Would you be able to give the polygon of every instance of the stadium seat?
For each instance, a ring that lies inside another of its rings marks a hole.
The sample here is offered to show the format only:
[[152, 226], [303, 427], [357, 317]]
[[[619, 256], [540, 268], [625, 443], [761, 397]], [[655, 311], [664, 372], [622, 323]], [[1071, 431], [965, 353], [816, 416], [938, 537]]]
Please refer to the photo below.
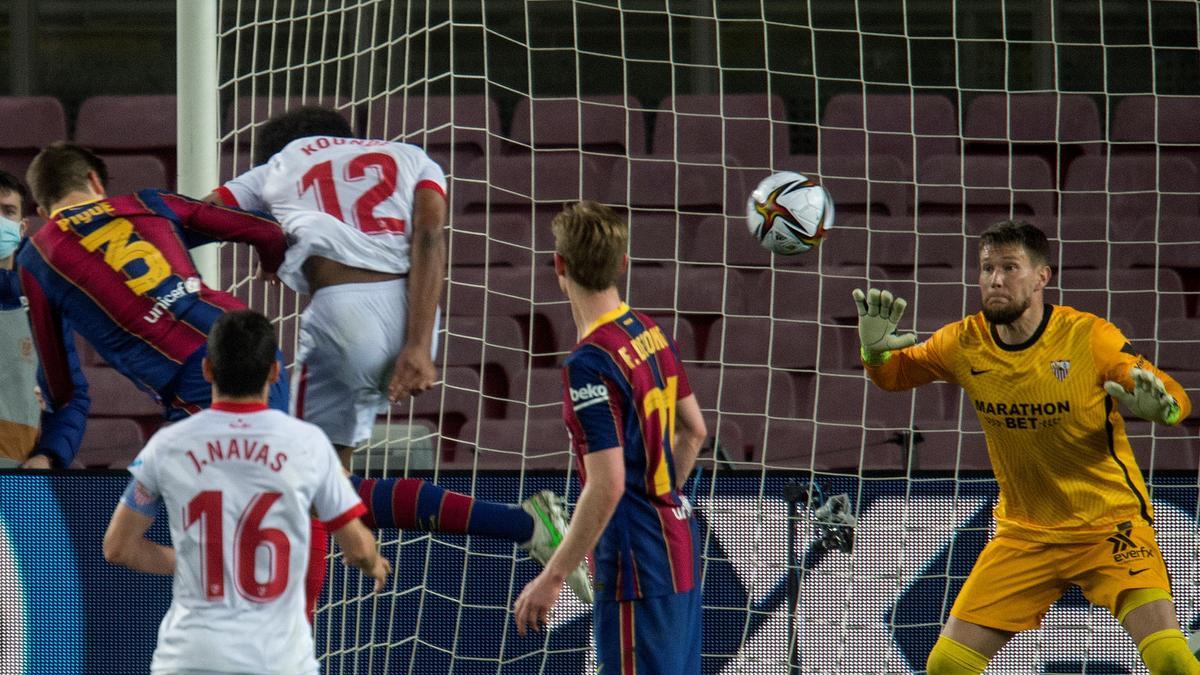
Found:
[[[951, 100], [939, 94], [911, 94], [905, 90], [901, 93], [868, 93], [865, 99], [862, 94], [837, 94], [828, 101], [821, 117], [820, 146], [823, 152], [865, 158], [870, 173], [860, 174], [872, 180], [900, 180], [911, 181], [920, 161], [934, 155], [959, 153], [959, 133], [958, 118]], [[894, 158], [896, 162], [880, 161], [883, 157]], [[899, 176], [893, 173], [893, 166], [899, 167]]]
[[628, 270], [629, 289], [625, 296], [630, 305], [648, 313], [675, 311], [691, 314], [721, 314], [739, 311], [743, 303], [742, 277], [735, 271], [714, 265], [680, 265], [665, 267], [639, 267]]
[[629, 155], [640, 156], [646, 154], [646, 130], [645, 113], [639, 101], [632, 97], [613, 96], [589, 96], [582, 99], [572, 98], [532, 99], [523, 97], [518, 99], [514, 109], [509, 137], [518, 144], [536, 148], [573, 148], [592, 153], [620, 156]]
[[905, 170], [899, 159], [886, 154], [868, 159], [861, 155], [842, 154], [842, 148], [835, 146], [819, 158], [820, 178], [836, 205], [835, 227], [851, 223], [862, 224], [868, 216], [881, 216], [901, 217], [907, 214], [913, 199], [910, 172]]
[[556, 420], [491, 419], [468, 423], [460, 434], [461, 442], [455, 452], [453, 464], [442, 468], [485, 469], [543, 469], [563, 472], [573, 467], [574, 459], [565, 425], [561, 417]]
[[124, 418], [89, 418], [75, 463], [85, 468], [104, 468], [123, 469], [129, 465], [145, 445], [145, 437], [141, 427], [136, 420]]
[[666, 158], [694, 156], [719, 151], [732, 163], [769, 170], [775, 167], [784, 168], [789, 151], [789, 134], [785, 105], [782, 96], [759, 94], [687, 94], [667, 97], [661, 101], [654, 117], [653, 155]]
[[446, 366], [464, 366], [481, 370], [486, 364], [496, 364], [502, 367], [506, 373], [512, 373], [527, 367], [529, 357], [527, 344], [520, 325], [516, 319], [498, 315], [478, 316], [456, 314], [445, 319], [446, 331], [443, 335], [443, 352]]
[[1099, 110], [1094, 100], [1088, 95], [1039, 92], [1016, 92], [1007, 94], [980, 94], [967, 105], [963, 125], [963, 134], [969, 155], [978, 153], [1038, 155], [1055, 167], [1060, 160], [1065, 164], [1079, 155], [1098, 155], [1104, 152], [1105, 139]]
[[918, 266], [912, 271], [902, 274], [893, 273], [885, 280], [879, 283], [879, 288], [889, 290], [895, 295], [908, 301], [909, 305], [901, 324], [901, 330], [915, 330], [920, 337], [925, 337], [948, 323], [954, 322], [978, 311], [980, 306], [976, 264], [972, 263], [965, 268]]
[[503, 397], [505, 384], [486, 370], [481, 371], [477, 369], [463, 366], [450, 366], [439, 371], [439, 381], [433, 388], [411, 398], [392, 405], [393, 416], [399, 419], [406, 419], [409, 412], [418, 417], [435, 419], [441, 414], [457, 414], [467, 418], [503, 416], [505, 409]]
[[1169, 268], [1152, 269], [1148, 268], [1126, 269], [1115, 268], [1107, 270], [1075, 269], [1062, 271], [1052, 283], [1061, 287], [1061, 303], [1110, 319], [1134, 332], [1126, 336], [1134, 340], [1154, 339], [1156, 329], [1163, 320], [1185, 318], [1186, 304], [1182, 280], [1177, 272]]
[[1167, 96], [1135, 95], [1117, 99], [1112, 108], [1111, 141], [1117, 146], [1128, 144], [1144, 144], [1161, 145], [1165, 151], [1200, 150], [1200, 147], [1187, 148], [1186, 146], [1200, 146], [1200, 131], [1195, 123], [1200, 116], [1200, 96]]
[[[761, 246], [748, 230], [744, 216], [707, 216], [697, 221], [689, 236], [684, 237], [678, 242], [681, 260], [697, 263], [722, 263], [726, 265], [756, 267], [771, 266], [772, 254]], [[779, 255], [775, 260], [781, 264], [789, 262]]]
[[402, 141], [419, 145], [437, 161], [448, 174], [458, 174], [465, 165], [485, 155], [493, 135], [498, 136], [501, 130], [499, 110], [495, 101], [482, 94], [434, 95], [405, 94], [401, 91], [369, 106], [367, 112], [366, 137]]
[[1018, 217], [1039, 216], [1050, 218], [1056, 215], [1056, 178], [1048, 163], [1043, 158], [1032, 156], [969, 156], [941, 155], [923, 160], [918, 174], [917, 201], [918, 213], [942, 215], [965, 214], [967, 227], [972, 231], [979, 231], [996, 220], [1013, 216]]
[[27, 166], [40, 149], [50, 144], [67, 138], [67, 128], [65, 111], [58, 99], [46, 96], [0, 96], [0, 169], [9, 172], [23, 180]]
[[508, 404], [506, 417], [510, 419], [547, 420], [562, 422], [563, 390], [563, 372], [561, 367], [538, 367], [517, 372], [511, 377], [507, 394]]
[[[1169, 373], [1200, 370], [1200, 364], [1195, 356], [1200, 345], [1200, 322], [1193, 318], [1168, 318], [1161, 320], [1157, 326], [1156, 343], [1149, 344], [1145, 350], [1147, 357], [1151, 358], [1156, 365]], [[1198, 398], [1193, 394], [1194, 404]], [[1196, 386], [1197, 382], [1193, 382], [1191, 386]]]
[[159, 157], [152, 155], [102, 155], [101, 158], [105, 163], [109, 176], [107, 191], [110, 195], [128, 194], [143, 189], [152, 188], [170, 190], [170, 184], [167, 169]]
[[573, 150], [534, 151], [523, 155], [496, 153], [487, 158], [478, 158], [466, 167], [467, 175], [486, 179], [456, 182], [454, 188], [458, 192], [451, 197], [457, 213], [498, 215], [503, 214], [521, 215], [528, 219], [536, 210], [543, 215], [547, 227], [552, 216], [561, 210], [563, 203], [585, 199], [602, 200], [612, 172], [596, 159]]
[[677, 161], [664, 158], [630, 159], [628, 166], [616, 165], [609, 181], [604, 203], [626, 203], [633, 208], [650, 208], [698, 213], [724, 213], [726, 209], [742, 211], [749, 192], [742, 171], [727, 170], [722, 156], [717, 154], [690, 155]]
[[[899, 270], [911, 270], [917, 261], [917, 238], [910, 233], [904, 232], [880, 231], [870, 230], [864, 227], [843, 227], [830, 234], [830, 246], [822, 246], [821, 254], [827, 273], [831, 267], [874, 265]], [[933, 242], [927, 240], [941, 237], [927, 237], [920, 240], [923, 247]]]
[[153, 155], [166, 167], [169, 184], [174, 185], [177, 136], [177, 100], [175, 95], [135, 95], [131, 96], [93, 96], [82, 102], [74, 127], [74, 141], [98, 153], [109, 155], [122, 154]]
[[703, 216], [691, 214], [683, 214], [660, 210], [632, 209], [626, 218], [629, 228], [629, 247], [630, 263], [637, 265], [644, 265], [654, 263], [670, 263], [686, 258], [681, 254], [683, 247], [696, 238], [699, 223], [708, 218], [720, 218], [716, 216]]
[[1080, 157], [1068, 166], [1062, 194], [1062, 213], [1077, 217], [1083, 215], [1106, 217], [1109, 223], [1105, 238], [1116, 241], [1156, 241], [1159, 237], [1153, 220], [1147, 220], [1146, 216], [1192, 219], [1200, 218], [1200, 172], [1192, 161], [1181, 157], [1156, 157], [1152, 154], [1111, 157]]
[[767, 367], [794, 370], [815, 368], [817, 361], [818, 344], [829, 350], [827, 345], [818, 342], [819, 327], [815, 322], [805, 321], [772, 320], [765, 317], [740, 317], [730, 316], [717, 319], [710, 327], [702, 360], [707, 363], [735, 366]]

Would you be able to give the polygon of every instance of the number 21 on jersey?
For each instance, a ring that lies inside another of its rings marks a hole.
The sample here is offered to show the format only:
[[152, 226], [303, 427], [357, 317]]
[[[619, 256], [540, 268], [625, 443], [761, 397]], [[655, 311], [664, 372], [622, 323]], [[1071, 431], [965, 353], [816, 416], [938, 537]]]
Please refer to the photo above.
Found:
[[360, 194], [352, 206], [352, 216], [348, 218], [345, 214], [338, 196], [333, 161], [320, 162], [308, 170], [301, 179], [298, 192], [302, 196], [311, 189], [314, 190], [320, 210], [343, 222], [353, 225], [366, 234], [404, 234], [406, 223], [404, 219], [375, 215], [375, 209], [393, 194], [397, 186], [398, 169], [395, 159], [386, 153], [366, 153], [354, 157], [343, 167], [341, 180], [351, 184], [371, 180], [373, 175], [376, 182]]
[[[287, 588], [290, 565], [290, 542], [285, 532], [278, 529], [260, 527], [268, 510], [282, 495], [278, 492], [261, 492], [252, 498], [239, 517], [234, 536], [232, 558], [235, 562], [236, 569], [232, 579], [239, 594], [246, 599], [256, 602], [267, 602], [280, 596]], [[188, 502], [184, 510], [184, 524], [185, 530], [198, 523], [200, 529], [201, 581], [207, 600], [218, 601], [225, 597], [223, 504], [224, 496], [221, 491], [202, 491]], [[259, 548], [265, 546], [270, 548], [270, 569], [268, 577], [263, 580], [257, 580], [255, 566]]]

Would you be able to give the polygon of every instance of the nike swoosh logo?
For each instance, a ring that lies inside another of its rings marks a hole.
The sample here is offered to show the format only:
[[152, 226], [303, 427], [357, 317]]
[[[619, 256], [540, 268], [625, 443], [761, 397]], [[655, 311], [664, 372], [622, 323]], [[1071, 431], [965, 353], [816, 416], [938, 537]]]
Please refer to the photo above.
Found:
[[1131, 576], [1135, 576], [1146, 571], [1150, 568], [1141, 568], [1143, 569], [1135, 570], [1128, 570], [1129, 575]]
[[979, 375], [991, 372], [991, 369], [986, 369], [978, 370], [972, 367], [970, 370], [971, 375]]

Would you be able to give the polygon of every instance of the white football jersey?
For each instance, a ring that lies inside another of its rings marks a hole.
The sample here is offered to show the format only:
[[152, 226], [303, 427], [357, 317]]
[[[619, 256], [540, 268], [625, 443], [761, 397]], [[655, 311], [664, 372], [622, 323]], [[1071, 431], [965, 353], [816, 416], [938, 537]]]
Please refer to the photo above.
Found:
[[281, 223], [289, 239], [289, 249], [277, 276], [285, 283], [301, 293], [308, 290], [300, 266], [311, 255], [325, 257], [353, 267], [400, 274], [409, 271], [408, 252], [415, 190], [430, 188], [445, 196], [446, 183], [443, 171], [420, 147], [398, 142], [317, 136], [295, 140], [265, 163], [226, 183], [219, 191], [225, 201], [244, 209], [271, 212]]
[[304, 588], [310, 548], [311, 510], [334, 531], [366, 511], [342, 469], [331, 443], [316, 426], [256, 405], [219, 404], [157, 432], [130, 467], [140, 498], [162, 497], [167, 512], [176, 559], [172, 603], [161, 624], [151, 672], [169, 672], [192, 669], [263, 673], [315, 673], [319, 671], [305, 608]]

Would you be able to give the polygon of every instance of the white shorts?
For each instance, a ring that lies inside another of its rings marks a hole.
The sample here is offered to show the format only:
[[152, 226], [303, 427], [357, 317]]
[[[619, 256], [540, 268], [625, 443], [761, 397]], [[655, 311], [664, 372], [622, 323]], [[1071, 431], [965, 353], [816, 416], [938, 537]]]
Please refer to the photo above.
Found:
[[[387, 408], [386, 391], [395, 361], [405, 342], [408, 298], [406, 278], [381, 282], [344, 284], [322, 288], [315, 293], [300, 318], [299, 341], [292, 381], [291, 404], [293, 415], [320, 427], [335, 445], [352, 446], [369, 439], [377, 414]], [[432, 352], [437, 350], [436, 321]]]

